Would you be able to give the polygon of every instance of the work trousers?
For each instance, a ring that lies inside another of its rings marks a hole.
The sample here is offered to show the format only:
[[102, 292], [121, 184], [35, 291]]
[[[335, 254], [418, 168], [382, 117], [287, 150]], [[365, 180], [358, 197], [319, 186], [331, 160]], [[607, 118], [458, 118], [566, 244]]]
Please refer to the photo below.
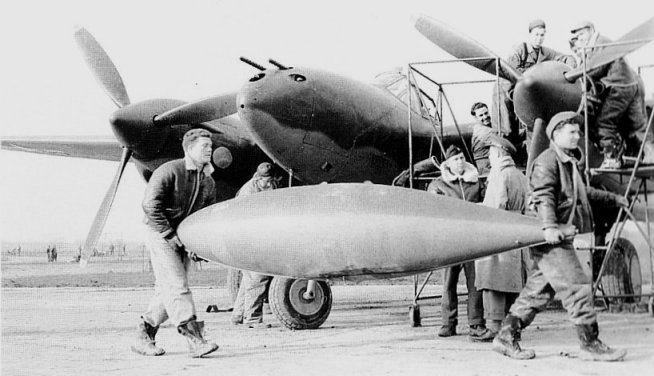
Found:
[[263, 305], [266, 295], [266, 287], [272, 276], [243, 270], [242, 274], [242, 278], [232, 314], [234, 321], [240, 321], [241, 317], [244, 324], [251, 324], [263, 322]]
[[458, 323], [458, 308], [457, 285], [460, 273], [462, 269], [464, 270], [468, 292], [467, 312], [469, 325], [479, 325], [484, 324], [483, 315], [483, 306], [482, 295], [475, 287], [475, 268], [474, 261], [464, 263], [452, 266], [444, 269], [443, 291], [441, 303], [442, 317], [442, 325], [456, 326]]
[[511, 306], [515, 301], [519, 294], [514, 292], [505, 292], [501, 291], [484, 289], [482, 290], [483, 302], [484, 317], [487, 322], [490, 320], [502, 321], [508, 313]]
[[147, 242], [150, 253], [150, 258], [155, 279], [155, 294], [150, 301], [147, 311], [142, 316], [143, 320], [153, 326], [157, 326], [169, 319], [174, 326], [178, 326], [183, 323], [195, 318], [196, 310], [188, 284], [188, 273], [190, 262], [187, 252], [177, 252], [169, 246], [161, 234], [148, 227]]
[[571, 240], [554, 245], [542, 245], [531, 249], [532, 258], [534, 265], [520, 294], [510, 309], [510, 313], [520, 319], [525, 327], [531, 323], [538, 312], [544, 310], [549, 302], [557, 295], [568, 313], [570, 320], [576, 325], [593, 324], [596, 320], [596, 314], [592, 305], [590, 279], [583, 270]]
[[627, 140], [635, 138], [641, 142], [645, 141], [646, 137], [644, 133], [646, 122], [646, 116], [644, 100], [640, 85], [636, 84], [627, 86], [611, 86], [606, 89], [608, 91], [601, 105], [597, 119], [597, 131], [599, 138], [599, 142], [601, 146], [609, 145], [618, 146], [622, 145], [623, 139]]

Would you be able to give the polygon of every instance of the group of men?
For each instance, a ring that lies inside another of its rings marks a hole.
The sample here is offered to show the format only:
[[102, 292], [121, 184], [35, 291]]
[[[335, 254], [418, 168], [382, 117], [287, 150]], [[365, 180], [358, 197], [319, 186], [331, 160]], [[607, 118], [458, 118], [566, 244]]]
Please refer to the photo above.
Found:
[[[540, 218], [546, 244], [528, 249], [520, 249], [445, 268], [443, 278], [443, 292], [441, 301], [442, 325], [437, 336], [449, 337], [457, 334], [458, 315], [457, 286], [460, 273], [464, 270], [468, 294], [467, 310], [470, 340], [482, 342], [492, 342], [493, 350], [514, 359], [530, 359], [536, 356], [532, 350], [522, 350], [519, 344], [521, 330], [528, 326], [556, 295], [561, 300], [577, 330], [581, 348], [580, 357], [589, 360], [615, 361], [623, 359], [627, 352], [610, 348], [599, 340], [596, 316], [592, 303], [590, 281], [584, 271], [572, 245], [573, 229], [581, 233], [592, 232], [593, 220], [590, 202], [598, 203], [603, 207], [625, 207], [629, 204], [626, 198], [610, 192], [587, 187], [582, 179], [583, 157], [578, 146], [583, 118], [575, 112], [562, 112], [552, 117], [546, 129], [550, 147], [536, 158], [528, 178], [517, 168], [513, 159], [516, 149], [510, 141], [493, 133], [487, 134], [484, 139], [489, 170], [485, 185], [477, 168], [466, 160], [463, 151], [454, 144], [447, 149], [444, 161], [439, 165], [431, 158], [416, 165], [418, 173], [427, 171], [426, 165], [431, 162], [442, 174], [427, 186], [428, 192]], [[478, 119], [489, 119], [486, 105], [477, 102], [472, 108], [473, 114], [478, 111]]]
[[[626, 199], [613, 193], [587, 188], [582, 179], [582, 157], [578, 147], [582, 120], [576, 112], [560, 112], [549, 121], [546, 132], [551, 142], [549, 148], [535, 159], [528, 178], [516, 167], [512, 157], [517, 151], [510, 137], [518, 129], [511, 123], [510, 86], [496, 88], [506, 95], [494, 106], [503, 106], [502, 122], [497, 123], [499, 132], [493, 132], [491, 113], [484, 103], [475, 103], [470, 111], [478, 122], [473, 132], [472, 147], [475, 166], [467, 161], [461, 149], [451, 145], [439, 167], [442, 175], [429, 184], [427, 191], [522, 214], [530, 207], [541, 220], [546, 244], [531, 249], [529, 258], [524, 250], [518, 250], [447, 268], [444, 274], [441, 338], [457, 335], [457, 280], [462, 269], [465, 273], [468, 290], [469, 336], [476, 341], [493, 341], [493, 350], [515, 359], [531, 359], [535, 352], [519, 347], [520, 334], [557, 294], [576, 326], [581, 346], [581, 357], [592, 360], [621, 360], [626, 351], [612, 349], [599, 341], [596, 317], [592, 304], [589, 278], [584, 272], [572, 246], [572, 239], [563, 229], [573, 225], [580, 233], [592, 230], [592, 217], [589, 200], [599, 200], [606, 206], [627, 206]], [[211, 166], [212, 145], [210, 132], [195, 128], [185, 134], [182, 141], [185, 157], [162, 165], [152, 175], [146, 189], [143, 206], [149, 231], [148, 240], [155, 279], [155, 293], [138, 326], [138, 337], [131, 350], [144, 355], [162, 355], [165, 351], [155, 343], [155, 336], [161, 324], [169, 320], [188, 341], [191, 357], [202, 357], [218, 349], [218, 345], [203, 338], [203, 322], [197, 321], [196, 310], [188, 284], [189, 263], [199, 257], [186, 251], [175, 231], [179, 223], [190, 214], [215, 202], [216, 195]], [[605, 152], [605, 165], [619, 166], [623, 140], [636, 136], [644, 124], [644, 110], [639, 83], [623, 59], [618, 60], [590, 73], [597, 81], [604, 84], [604, 96], [597, 112], [597, 132]], [[231, 322], [254, 327], [262, 326], [262, 307], [269, 276], [245, 271]], [[542, 61], [559, 59], [573, 65], [579, 58], [571, 60], [542, 46], [546, 28], [544, 21], [536, 20], [529, 24], [531, 40], [518, 48], [509, 60], [521, 72]], [[239, 197], [277, 187], [271, 164], [263, 163], [239, 192]], [[580, 46], [606, 41], [595, 32], [592, 23], [586, 22], [573, 28], [572, 46], [581, 51]], [[416, 166], [416, 172], [426, 165], [437, 164], [431, 159]], [[632, 125], [624, 128], [624, 119]]]
[[[643, 83], [636, 72], [628, 65], [624, 58], [619, 58], [609, 63], [591, 70], [587, 74], [592, 86], [588, 88], [588, 101], [587, 106], [590, 128], [589, 138], [600, 147], [604, 156], [601, 168], [616, 169], [622, 167], [625, 152], [635, 155], [641, 144], [645, 143], [644, 159], [648, 163], [654, 162], [654, 153], [651, 136], [645, 134], [646, 124], [646, 115]], [[572, 54], [560, 53], [543, 45], [547, 27], [543, 20], [538, 19], [529, 23], [529, 36], [528, 40], [515, 46], [507, 62], [521, 73], [535, 65], [545, 61], [557, 61], [576, 67], [590, 60], [604, 49], [611, 40], [597, 32], [593, 23], [588, 21], [579, 22], [571, 27], [569, 43]], [[499, 132], [516, 144], [528, 134], [514, 112], [512, 96], [513, 84], [507, 80], [501, 79], [494, 89], [491, 117]]]
[[[576, 327], [581, 346], [581, 358], [610, 361], [623, 359], [626, 352], [609, 348], [599, 340], [596, 317], [592, 304], [589, 278], [584, 272], [572, 246], [572, 237], [565, 234], [564, 226], [572, 226], [578, 233], [590, 232], [593, 228], [590, 201], [598, 202], [603, 207], [628, 206], [626, 198], [609, 192], [587, 188], [582, 178], [583, 158], [578, 147], [583, 119], [577, 112], [563, 112], [551, 117], [546, 130], [551, 146], [535, 159], [527, 178], [516, 166], [513, 158], [521, 131], [518, 120], [513, 112], [510, 81], [503, 80], [495, 88], [492, 112], [485, 103], [475, 103], [470, 110], [476, 121], [471, 141], [473, 164], [466, 161], [463, 152], [456, 146], [449, 147], [440, 166], [431, 158], [416, 164], [413, 169], [419, 174], [436, 166], [442, 174], [429, 184], [426, 191], [522, 214], [529, 212], [541, 219], [546, 244], [538, 247], [511, 251], [444, 269], [443, 292], [441, 303], [442, 325], [437, 335], [446, 338], [457, 334], [457, 284], [460, 272], [464, 270], [468, 294], [468, 312], [469, 336], [474, 341], [493, 341], [493, 350], [515, 359], [532, 359], [535, 352], [519, 347], [520, 331], [531, 323], [536, 315], [558, 294]], [[592, 92], [595, 117], [590, 136], [599, 143], [604, 155], [603, 168], [620, 168], [627, 140], [638, 146], [644, 141], [647, 150], [652, 145], [644, 134], [645, 112], [641, 83], [623, 58], [588, 72], [589, 76], [603, 88], [599, 98]], [[521, 73], [541, 61], [554, 60], [574, 66], [596, 53], [582, 47], [610, 41], [595, 32], [594, 25], [586, 21], [573, 26], [570, 44], [576, 56], [562, 55], [542, 45], [546, 31], [545, 21], [535, 20], [529, 24], [530, 40], [516, 47], [508, 62]]]

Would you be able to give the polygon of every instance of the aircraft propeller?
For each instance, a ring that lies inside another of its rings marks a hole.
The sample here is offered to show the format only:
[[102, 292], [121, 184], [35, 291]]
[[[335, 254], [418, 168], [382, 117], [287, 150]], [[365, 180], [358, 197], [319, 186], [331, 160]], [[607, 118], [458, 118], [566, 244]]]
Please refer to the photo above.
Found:
[[[85, 29], [77, 26], [74, 33], [74, 38], [83, 55], [87, 65], [96, 79], [114, 103], [120, 108], [128, 106], [130, 102], [124, 83], [117, 69], [107, 54], [94, 37]], [[131, 150], [123, 146], [122, 156], [117, 171], [111, 184], [108, 189], [95, 217], [83, 246], [80, 261], [80, 266], [85, 267], [91, 255], [91, 250], [95, 247], [104, 227], [113, 202], [124, 170], [132, 154]]]
[[[75, 27], [74, 38], [82, 53], [87, 65], [97, 81], [118, 108], [109, 118], [113, 131], [123, 148], [121, 160], [113, 180], [107, 191], [95, 217], [83, 246], [80, 264], [83, 268], [88, 262], [92, 250], [96, 245], [105, 224], [112, 205], [125, 167], [133, 155], [137, 157], [151, 157], [157, 154], [168, 136], [172, 125], [185, 124], [193, 124], [194, 126], [213, 129], [202, 122], [218, 119], [236, 113], [236, 101], [237, 91], [210, 97], [192, 103], [184, 104], [180, 101], [170, 100], [147, 100], [139, 103], [131, 104], [123, 81], [116, 67], [103, 48], [87, 30], [81, 27]], [[231, 153], [223, 146], [214, 152], [214, 160], [219, 167], [225, 167], [231, 164]]]
[[87, 65], [90, 69], [95, 78], [115, 104], [120, 108], [130, 104], [130, 101], [123, 81], [117, 69], [107, 54], [97, 41], [87, 30], [82, 27], [76, 27], [74, 34], [75, 41], [83, 54]]
[[[495, 57], [499, 59], [500, 63], [500, 77], [504, 78], [514, 83], [518, 81], [522, 75], [506, 61], [480, 43], [468, 36], [439, 21], [433, 19], [426, 16], [421, 15], [414, 18], [414, 23], [417, 30], [432, 42], [455, 57], [461, 59], [468, 59], [490, 57]], [[466, 60], [465, 62], [474, 67], [489, 73], [495, 75], [497, 71], [495, 59], [481, 59], [479, 60]]]

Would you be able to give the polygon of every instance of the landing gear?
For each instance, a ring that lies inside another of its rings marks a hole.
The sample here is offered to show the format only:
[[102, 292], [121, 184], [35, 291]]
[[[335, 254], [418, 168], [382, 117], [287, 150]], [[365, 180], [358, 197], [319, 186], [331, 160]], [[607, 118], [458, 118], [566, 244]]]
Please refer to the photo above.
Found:
[[273, 313], [283, 325], [292, 330], [312, 329], [316, 329], [322, 325], [328, 317], [331, 310], [332, 302], [332, 294], [330, 286], [324, 281], [318, 281], [298, 280], [280, 277], [274, 277], [270, 286], [269, 295], [268, 294], [271, 309]]
[[624, 238], [618, 238], [615, 243], [615, 247], [607, 264], [606, 269], [602, 276], [601, 283], [604, 293], [609, 298], [612, 303], [638, 303], [642, 294], [642, 282], [641, 267], [636, 249], [630, 241]]

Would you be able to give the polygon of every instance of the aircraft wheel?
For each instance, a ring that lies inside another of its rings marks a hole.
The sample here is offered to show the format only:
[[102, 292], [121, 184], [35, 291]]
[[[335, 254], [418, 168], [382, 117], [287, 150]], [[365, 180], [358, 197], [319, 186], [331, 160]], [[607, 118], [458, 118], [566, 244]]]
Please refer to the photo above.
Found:
[[[641, 268], [637, 252], [633, 244], [628, 240], [624, 238], [617, 238], [615, 247], [607, 264], [602, 280], [602, 286], [606, 295], [610, 296], [615, 295], [638, 295], [642, 294], [642, 281]], [[610, 301], [617, 303], [632, 303], [640, 301], [640, 297], [636, 297], [610, 298]]]
[[242, 271], [238, 269], [229, 268], [227, 278], [227, 285], [232, 304], [236, 301], [236, 299], [239, 290], [242, 277]]
[[316, 329], [322, 325], [328, 317], [331, 310], [332, 302], [332, 294], [330, 286], [324, 281], [316, 281], [315, 290], [315, 296], [310, 299], [306, 299], [303, 295], [307, 288], [308, 281], [292, 279], [280, 277], [274, 277], [270, 286], [269, 295], [270, 307], [273, 313], [283, 325], [292, 330]]

